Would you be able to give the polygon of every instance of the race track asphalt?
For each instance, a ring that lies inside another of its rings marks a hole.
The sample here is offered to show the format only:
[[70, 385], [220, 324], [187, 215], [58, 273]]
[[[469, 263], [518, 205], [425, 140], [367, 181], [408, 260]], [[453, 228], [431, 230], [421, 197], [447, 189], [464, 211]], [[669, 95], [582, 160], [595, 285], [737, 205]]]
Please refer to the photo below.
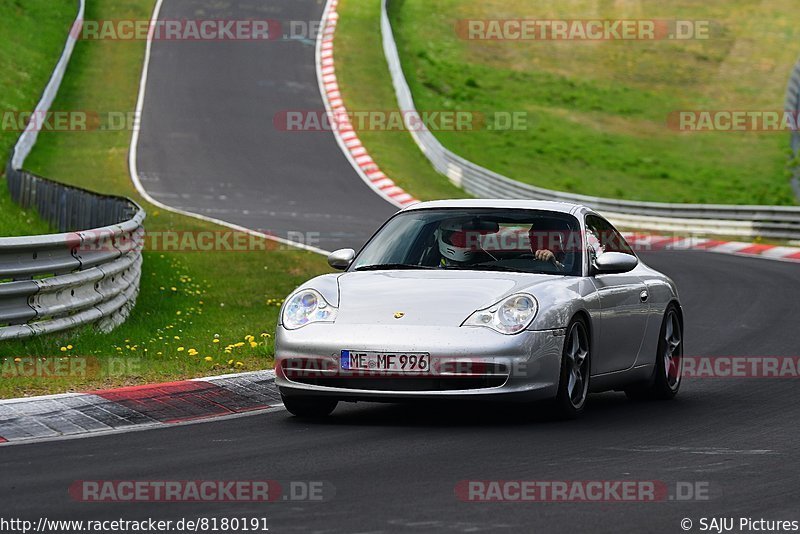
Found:
[[[681, 532], [680, 519], [690, 518], [698, 531], [701, 516], [800, 520], [800, 429], [797, 379], [686, 379], [679, 397], [671, 402], [631, 402], [617, 392], [593, 396], [583, 419], [559, 423], [537, 413], [540, 407], [515, 408], [473, 405], [341, 405], [327, 422], [300, 421], [281, 411], [230, 420], [78, 440], [21, 445], [0, 449], [2, 517], [78, 519], [217, 517], [265, 517], [271, 532]], [[210, 44], [156, 43], [139, 157], [140, 169], [154, 177], [144, 185], [164, 202], [256, 228], [281, 230], [330, 229], [323, 246], [360, 241], [394, 209], [368, 190], [350, 168], [329, 134], [299, 138], [270, 131], [271, 115], [277, 109], [320, 105], [313, 69], [313, 49], [301, 43]], [[800, 269], [794, 264], [693, 251], [642, 253], [646, 262], [676, 279], [686, 315], [686, 354], [696, 356], [797, 356], [800, 339], [797, 317]], [[66, 490], [76, 480], [236, 480], [325, 481], [336, 489], [325, 502], [278, 502], [269, 504], [79, 503], [70, 498]], [[460, 480], [644, 480], [709, 485], [709, 500], [620, 503], [472, 503], [458, 501], [453, 490]], [[314, 20], [323, 7], [312, 1], [261, 2], [241, 0], [229, 2], [166, 0], [163, 18], [196, 17], [200, 5], [223, 6], [228, 16], [240, 16], [261, 5], [268, 17]]]
[[[800, 414], [796, 379], [687, 379], [678, 398], [668, 402], [630, 402], [620, 393], [594, 395], [582, 420], [558, 423], [527, 409], [474, 405], [450, 406], [341, 405], [327, 422], [315, 423], [296, 420], [283, 411], [225, 421], [78, 440], [24, 445], [0, 449], [3, 515], [37, 518], [98, 518], [265, 517], [272, 532], [521, 532], [679, 532], [681, 518], [738, 517], [797, 520], [800, 466], [798, 419]], [[687, 318], [686, 347], [689, 355], [796, 355], [800, 340], [795, 317], [800, 282], [796, 265], [698, 252], [653, 252], [644, 259], [673, 276], [681, 288]], [[335, 496], [326, 502], [250, 504], [79, 503], [68, 497], [67, 488], [76, 480], [237, 480], [324, 481], [335, 487]], [[454, 489], [459, 480], [659, 480], [672, 489], [678, 482], [708, 486], [709, 500], [623, 503], [470, 503], [457, 500]]]
[[[320, 113], [324, 110], [315, 67], [315, 42], [312, 37], [303, 39], [277, 39], [266, 41], [155, 41], [152, 50], [138, 146], [137, 168], [143, 186], [152, 197], [167, 205], [328, 250], [345, 247], [359, 248], [387, 217], [398, 210], [359, 179], [329, 131], [285, 131], [281, 115], [288, 111]], [[291, 36], [292, 20], [296, 29], [304, 23], [319, 23], [323, 8], [321, 2], [309, 0], [268, 0], [219, 2], [215, 0], [165, 0], [160, 15], [161, 20], [204, 19], [227, 20], [268, 19], [282, 21], [281, 28]]]

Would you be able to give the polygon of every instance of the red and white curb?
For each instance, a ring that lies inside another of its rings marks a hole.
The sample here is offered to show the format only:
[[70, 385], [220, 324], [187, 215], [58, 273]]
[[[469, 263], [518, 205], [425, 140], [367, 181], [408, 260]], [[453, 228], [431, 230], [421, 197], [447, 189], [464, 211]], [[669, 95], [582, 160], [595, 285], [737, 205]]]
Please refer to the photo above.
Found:
[[272, 370], [240, 374], [81, 393], [44, 396], [0, 401], [0, 445], [89, 435], [158, 427], [212, 418], [227, 417], [279, 407], [283, 403], [274, 383], [275, 375]]
[[337, 12], [338, 0], [329, 0], [322, 18], [321, 31], [321, 39], [317, 39], [317, 71], [321, 93], [327, 112], [336, 117], [337, 128], [333, 128], [334, 135], [343, 152], [361, 178], [382, 197], [396, 206], [402, 208], [418, 202], [418, 200], [398, 186], [384, 173], [370, 156], [355, 131], [349, 118], [341, 96], [335, 70], [334, 51], [334, 38], [339, 16]]
[[625, 238], [636, 251], [667, 250], [701, 250], [707, 252], [719, 253], [800, 263], [800, 248], [794, 247], [731, 241], [722, 241], [709, 238], [647, 235], [634, 233], [625, 233]]

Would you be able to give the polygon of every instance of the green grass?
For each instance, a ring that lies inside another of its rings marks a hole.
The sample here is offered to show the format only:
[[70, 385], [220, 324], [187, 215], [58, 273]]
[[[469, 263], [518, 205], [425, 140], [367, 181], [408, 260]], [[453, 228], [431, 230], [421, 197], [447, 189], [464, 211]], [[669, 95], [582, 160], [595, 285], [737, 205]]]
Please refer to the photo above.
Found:
[[[0, 35], [5, 36], [0, 42], [0, 105], [0, 112], [5, 117], [11, 117], [14, 112], [33, 110], [63, 49], [67, 34], [76, 14], [76, 3], [72, 0], [15, 0], [0, 2]], [[0, 181], [0, 237], [48, 232], [50, 228], [29, 211], [23, 210], [9, 200], [6, 181]], [[20, 133], [13, 128], [1, 127], [0, 132], [0, 168], [5, 169], [7, 158]]]
[[11, 200], [8, 190], [8, 183], [4, 180], [0, 180], [0, 236], [14, 236], [44, 234], [52, 231], [50, 225], [40, 218], [34, 210], [24, 210]]
[[[681, 1], [656, 3], [579, 0], [567, 3], [520, 0], [395, 0], [390, 3], [390, 13], [406, 75], [419, 110], [471, 110], [490, 115], [497, 111], [521, 111], [529, 117], [527, 130], [483, 130], [469, 133], [445, 132], [436, 134], [443, 144], [461, 156], [520, 181], [558, 190], [620, 198], [676, 202], [793, 204], [787, 171], [788, 133], [689, 133], [672, 131], [666, 124], [667, 116], [675, 110], [781, 110], [788, 76], [796, 59], [800, 29], [784, 16], [794, 8], [789, 0], [773, 0], [768, 5], [752, 0]], [[459, 38], [453, 28], [460, 18], [545, 18], [676, 19], [713, 20], [711, 40], [639, 42], [467, 41]], [[342, 1], [337, 38], [337, 69], [348, 105], [356, 109], [366, 106], [383, 106], [387, 100], [379, 80], [387, 70], [379, 47], [378, 1], [362, 2]], [[362, 61], [358, 71], [371, 72], [374, 79], [349, 72], [354, 61]], [[383, 166], [385, 154], [375, 149], [376, 161]], [[373, 136], [363, 138], [371, 151]], [[378, 97], [363, 94], [375, 87]], [[349, 51], [338, 42], [353, 42]]]
[[[336, 70], [345, 106], [350, 111], [379, 111], [392, 112], [398, 109], [390, 76], [383, 53], [379, 28], [380, 1], [345, 0], [341, 2], [338, 9], [341, 15], [337, 27], [335, 46]], [[382, 170], [400, 186], [421, 200], [466, 197], [466, 193], [453, 185], [435, 171], [407, 132], [397, 131], [380, 131], [360, 129], [358, 135]]]
[[[16, 358], [93, 358], [106, 366], [120, 357], [128, 364], [119, 373], [91, 372], [56, 378], [28, 378], [12, 376], [12, 367], [7, 367], [0, 384], [0, 398], [180, 379], [240, 370], [245, 371], [272, 367], [274, 331], [282, 298], [309, 277], [329, 271], [323, 257], [309, 252], [288, 250], [268, 242], [266, 252], [145, 252], [140, 296], [129, 320], [108, 335], [90, 329], [0, 344], [0, 361], [12, 362]], [[216, 231], [221, 227], [159, 210], [143, 201], [136, 193], [130, 181], [126, 162], [131, 132], [43, 132], [26, 166], [32, 172], [101, 192], [126, 195], [140, 202], [148, 212], [147, 231]], [[144, 42], [82, 41], [78, 45], [53, 110], [132, 111], [135, 107], [144, 49]], [[89, 0], [86, 19], [133, 19], [150, 18], [152, 0]], [[244, 339], [252, 334], [255, 346]]]

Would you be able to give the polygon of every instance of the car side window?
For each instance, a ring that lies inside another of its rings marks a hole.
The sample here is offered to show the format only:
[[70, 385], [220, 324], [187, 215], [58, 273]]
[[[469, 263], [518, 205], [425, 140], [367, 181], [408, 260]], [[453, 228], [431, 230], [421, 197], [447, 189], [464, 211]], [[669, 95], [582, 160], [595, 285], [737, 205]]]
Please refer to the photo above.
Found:
[[590, 261], [597, 258], [600, 255], [606, 252], [617, 252], [632, 255], [634, 254], [631, 248], [620, 233], [606, 220], [598, 216], [592, 215], [586, 216], [586, 236], [587, 250]]

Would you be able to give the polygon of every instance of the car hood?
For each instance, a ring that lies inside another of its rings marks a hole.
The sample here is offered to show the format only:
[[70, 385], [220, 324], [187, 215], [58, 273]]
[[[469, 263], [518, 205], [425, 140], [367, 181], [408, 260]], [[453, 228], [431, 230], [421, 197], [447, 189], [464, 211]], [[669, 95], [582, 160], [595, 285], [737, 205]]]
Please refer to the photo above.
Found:
[[[350, 272], [339, 276], [339, 312], [336, 322], [347, 324], [393, 324], [439, 326], [460, 326], [466, 318], [476, 310], [492, 305], [508, 295], [524, 291], [535, 295], [532, 287], [561, 277], [533, 274], [474, 271], [416, 270], [409, 271]], [[396, 319], [395, 314], [404, 314]]]

